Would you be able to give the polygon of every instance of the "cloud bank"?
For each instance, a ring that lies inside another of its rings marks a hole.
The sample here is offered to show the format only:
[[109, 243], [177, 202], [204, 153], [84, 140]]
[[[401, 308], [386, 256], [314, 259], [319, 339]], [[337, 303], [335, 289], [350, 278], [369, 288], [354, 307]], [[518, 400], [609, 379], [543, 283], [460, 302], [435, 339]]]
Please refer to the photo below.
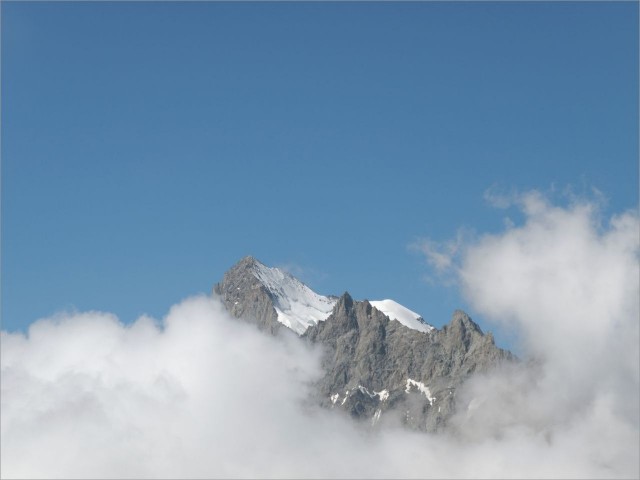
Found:
[[161, 322], [145, 317], [126, 327], [112, 314], [96, 312], [62, 314], [33, 323], [27, 334], [1, 332], [1, 473], [3, 478], [254, 478], [443, 478], [470, 477], [527, 478], [637, 478], [639, 437], [638, 216], [632, 213], [617, 215], [604, 224], [592, 202], [577, 202], [567, 207], [557, 207], [533, 192], [517, 199], [526, 219], [521, 226], [508, 226], [503, 232], [464, 240], [443, 255], [456, 253], [439, 265], [450, 270], [474, 308], [487, 320], [518, 329], [530, 360], [510, 369], [475, 378], [459, 394], [460, 411], [453, 420], [452, 433], [429, 436], [392, 427], [375, 431], [354, 423], [337, 412], [318, 409], [309, 400], [309, 382], [319, 375], [319, 353], [291, 337], [271, 338], [240, 321], [229, 318], [218, 301], [201, 295], [176, 304]]
[[555, 206], [541, 193], [534, 191], [502, 198], [498, 208], [517, 207], [524, 216], [524, 224], [517, 226], [510, 221], [503, 232], [478, 236], [452, 250], [447, 243], [439, 251], [435, 242], [427, 241], [422, 245], [425, 256], [438, 272], [454, 278], [473, 308], [489, 321], [518, 333], [527, 363], [517, 368], [474, 379], [463, 396], [468, 408], [457, 417], [460, 431], [475, 438], [482, 438], [489, 434], [499, 438], [526, 432], [527, 438], [538, 437], [556, 448], [552, 452], [604, 467], [602, 477], [612, 477], [621, 472], [630, 477], [637, 477], [639, 469], [640, 375], [640, 314], [639, 255], [640, 225], [637, 212], [627, 212], [605, 219], [601, 212], [601, 196], [591, 201], [572, 196], [569, 206]]

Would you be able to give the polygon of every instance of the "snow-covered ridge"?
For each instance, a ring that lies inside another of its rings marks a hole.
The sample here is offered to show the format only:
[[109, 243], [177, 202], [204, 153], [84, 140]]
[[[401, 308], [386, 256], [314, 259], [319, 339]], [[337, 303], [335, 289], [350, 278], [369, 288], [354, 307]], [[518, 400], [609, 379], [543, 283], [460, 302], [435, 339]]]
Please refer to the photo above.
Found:
[[396, 320], [409, 328], [423, 332], [429, 332], [435, 329], [434, 327], [426, 323], [422, 317], [422, 316], [412, 311], [400, 304], [390, 299], [384, 299], [386, 300], [374, 301], [370, 301], [369, 303], [387, 316], [392, 320]]
[[272, 295], [274, 306], [278, 316], [278, 321], [293, 330], [300, 336], [308, 327], [326, 319], [330, 315], [337, 300], [333, 298], [319, 295], [288, 273], [278, 268], [270, 268], [256, 261], [252, 268], [252, 272], [269, 291]]
[[[308, 327], [328, 318], [337, 302], [336, 297], [323, 296], [316, 293], [300, 281], [287, 272], [275, 267], [268, 267], [258, 261], [254, 260], [251, 266], [251, 272], [267, 289], [271, 293], [277, 315], [277, 320], [300, 335], [304, 333]], [[392, 320], [396, 320], [409, 328], [423, 332], [429, 332], [435, 328], [427, 324], [420, 315], [392, 300], [387, 299], [378, 301], [370, 301], [371, 305], [386, 315]]]

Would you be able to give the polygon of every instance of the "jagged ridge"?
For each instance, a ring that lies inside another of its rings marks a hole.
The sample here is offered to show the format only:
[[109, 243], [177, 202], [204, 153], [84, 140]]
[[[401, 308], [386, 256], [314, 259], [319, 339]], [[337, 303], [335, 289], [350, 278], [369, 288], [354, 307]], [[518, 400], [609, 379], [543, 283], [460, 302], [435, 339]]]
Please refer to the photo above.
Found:
[[[387, 410], [404, 412], [404, 424], [420, 430], [435, 431], [443, 428], [455, 409], [455, 391], [470, 374], [488, 370], [501, 362], [514, 359], [510, 353], [496, 347], [492, 335], [486, 335], [463, 311], [456, 311], [448, 325], [429, 334], [421, 334], [391, 321], [368, 302], [357, 302], [346, 292], [338, 301], [332, 314], [323, 322], [310, 328], [302, 337], [313, 343], [319, 343], [327, 347], [323, 362], [325, 375], [317, 384], [318, 395], [325, 406], [341, 406], [356, 418], [370, 418], [375, 424]], [[383, 399], [377, 392], [386, 392]]]
[[[220, 296], [230, 312], [235, 316], [244, 318], [258, 324], [260, 328], [271, 331], [280, 328], [272, 323], [273, 315], [271, 308], [275, 311], [275, 320], [301, 335], [311, 326], [326, 319], [332, 311], [338, 297], [319, 295], [289, 273], [278, 268], [266, 266], [253, 257], [247, 256], [225, 273], [223, 281], [214, 287], [214, 293]], [[396, 320], [408, 327], [423, 332], [428, 332], [434, 329], [421, 316], [392, 300], [388, 299], [370, 302], [392, 320]]]
[[[228, 271], [214, 289], [231, 315], [254, 323], [262, 330], [275, 334], [286, 324], [305, 341], [324, 346], [323, 366], [324, 374], [314, 386], [318, 402], [327, 407], [344, 409], [357, 419], [365, 419], [377, 424], [395, 413], [405, 425], [419, 430], [436, 431], [444, 428], [455, 409], [456, 390], [471, 374], [488, 370], [515, 358], [511, 353], [496, 347], [491, 334], [484, 334], [478, 325], [463, 311], [455, 311], [449, 324], [438, 330], [426, 324], [428, 329], [421, 331], [392, 320], [368, 301], [356, 301], [346, 292], [340, 297], [322, 297], [286, 272], [265, 266], [252, 257], [245, 257]], [[300, 312], [311, 313], [306, 317], [291, 318]]]

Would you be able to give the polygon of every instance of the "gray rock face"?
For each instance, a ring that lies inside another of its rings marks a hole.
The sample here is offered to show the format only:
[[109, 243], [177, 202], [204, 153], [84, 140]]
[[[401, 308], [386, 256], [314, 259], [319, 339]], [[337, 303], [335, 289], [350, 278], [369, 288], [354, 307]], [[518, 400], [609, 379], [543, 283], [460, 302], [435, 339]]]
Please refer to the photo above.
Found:
[[[495, 346], [492, 334], [486, 334], [462, 311], [455, 311], [450, 323], [441, 329], [428, 332], [417, 331], [389, 318], [366, 301], [356, 301], [346, 292], [337, 301], [329, 317], [310, 327], [302, 334], [301, 340], [324, 346], [323, 367], [325, 374], [315, 385], [316, 400], [325, 407], [345, 409], [352, 417], [376, 425], [387, 422], [401, 423], [412, 429], [432, 432], [444, 429], [455, 410], [456, 391], [471, 374], [492, 369], [501, 363], [515, 361], [515, 357], [509, 352]], [[259, 329], [275, 334], [284, 326], [278, 322], [273, 295], [260, 281], [253, 272], [256, 259], [245, 257], [225, 274], [222, 282], [214, 286], [214, 293], [219, 295], [227, 309], [233, 316], [255, 323]]]
[[219, 296], [226, 308], [234, 317], [243, 319], [255, 324], [261, 330], [274, 334], [284, 326], [277, 321], [277, 313], [275, 309], [271, 292], [266, 288], [252, 272], [257, 260], [248, 255], [225, 273], [222, 281], [214, 286], [213, 292]]
[[501, 362], [514, 360], [513, 355], [495, 346], [492, 335], [486, 335], [463, 311], [456, 311], [450, 323], [441, 330], [425, 333], [410, 329], [390, 319], [370, 305], [367, 301], [357, 302], [346, 293], [340, 298], [328, 320], [309, 328], [302, 337], [313, 343], [321, 343], [326, 349], [323, 364], [325, 374], [316, 387], [323, 406], [345, 408], [353, 417], [369, 419], [375, 424], [389, 412], [393, 412], [401, 423], [418, 430], [435, 431], [442, 429], [455, 410], [455, 391], [470, 374], [490, 370]]

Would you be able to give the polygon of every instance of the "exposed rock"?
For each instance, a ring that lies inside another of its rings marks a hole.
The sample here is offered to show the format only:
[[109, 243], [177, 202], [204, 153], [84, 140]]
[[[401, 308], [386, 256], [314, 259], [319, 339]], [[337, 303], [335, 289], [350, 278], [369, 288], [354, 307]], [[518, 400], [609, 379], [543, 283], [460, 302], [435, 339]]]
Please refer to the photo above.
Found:
[[[331, 313], [324, 321], [318, 321], [302, 333], [302, 339], [325, 347], [322, 365], [325, 373], [315, 386], [318, 402], [325, 407], [345, 409], [355, 418], [377, 425], [392, 417], [411, 428], [431, 432], [443, 429], [454, 412], [456, 404], [456, 391], [471, 374], [494, 368], [502, 362], [514, 361], [515, 357], [509, 352], [495, 346], [492, 334], [484, 334], [465, 312], [455, 311], [449, 324], [440, 330], [418, 331], [391, 319], [366, 301], [357, 301], [345, 292], [336, 302]], [[245, 257], [225, 274], [222, 282], [215, 286], [214, 290], [232, 315], [255, 323], [260, 329], [274, 334], [282, 328], [276, 308], [282, 301], [261, 282], [255, 272], [257, 260], [251, 257]]]
[[257, 260], [251, 256], [247, 256], [225, 273], [222, 282], [215, 285], [213, 291], [219, 296], [226, 308], [234, 317], [244, 319], [257, 325], [259, 329], [274, 334], [281, 328], [282, 324], [277, 321], [277, 313], [274, 307], [272, 295], [268, 290], [252, 272]]
[[[380, 409], [379, 417], [391, 409], [405, 413], [402, 421], [412, 428], [429, 431], [440, 430], [455, 409], [455, 391], [471, 373], [485, 371], [504, 361], [514, 360], [512, 354], [495, 346], [492, 336], [483, 334], [480, 328], [464, 312], [456, 311], [450, 323], [442, 329], [426, 333], [415, 331], [389, 319], [366, 301], [357, 302], [346, 292], [339, 300], [332, 314], [326, 320], [308, 329], [303, 336], [310, 342], [324, 344], [326, 351], [322, 364], [326, 374], [317, 384], [318, 394], [325, 406], [340, 405], [356, 418], [373, 418]], [[383, 401], [379, 395], [363, 396], [362, 388], [371, 393], [388, 391], [388, 398]], [[330, 398], [336, 394], [348, 401], [332, 403]]]

